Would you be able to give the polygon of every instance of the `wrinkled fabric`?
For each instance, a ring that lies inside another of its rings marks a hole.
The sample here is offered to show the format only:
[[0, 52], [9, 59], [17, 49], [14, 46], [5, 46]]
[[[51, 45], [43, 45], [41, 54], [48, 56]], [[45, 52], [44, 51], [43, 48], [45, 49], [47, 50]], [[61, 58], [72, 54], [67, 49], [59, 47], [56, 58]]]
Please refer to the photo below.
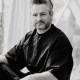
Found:
[[72, 52], [72, 47], [70, 43], [70, 42], [66, 36], [61, 30], [57, 28], [53, 25], [51, 25], [50, 31], [49, 29], [46, 33], [42, 34], [38, 34], [36, 30], [36, 29], [32, 32], [27, 33], [24, 37], [19, 43], [19, 44], [16, 45], [5, 55], [10, 65], [14, 68], [16, 69], [14, 70], [19, 70], [26, 66], [29, 70], [31, 74], [36, 73], [40, 73], [45, 71], [49, 71], [50, 72], [60, 80], [69, 80], [73, 65]]

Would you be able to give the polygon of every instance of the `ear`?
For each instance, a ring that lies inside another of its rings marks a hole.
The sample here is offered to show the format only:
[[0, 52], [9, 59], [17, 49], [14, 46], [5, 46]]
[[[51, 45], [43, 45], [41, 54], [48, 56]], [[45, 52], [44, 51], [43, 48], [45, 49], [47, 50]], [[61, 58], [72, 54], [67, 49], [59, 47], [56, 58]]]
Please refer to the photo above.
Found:
[[53, 17], [53, 11], [51, 9], [50, 15]]
[[53, 19], [53, 11], [51, 9], [50, 13], [51, 17], [51, 22]]

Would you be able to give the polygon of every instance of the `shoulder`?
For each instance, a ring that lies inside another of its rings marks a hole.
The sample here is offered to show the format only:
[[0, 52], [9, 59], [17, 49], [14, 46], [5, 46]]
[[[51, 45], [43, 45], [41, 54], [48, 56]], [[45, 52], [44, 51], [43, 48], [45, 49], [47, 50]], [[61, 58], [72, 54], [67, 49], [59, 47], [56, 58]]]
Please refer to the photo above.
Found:
[[53, 26], [53, 32], [55, 33], [55, 37], [54, 40], [55, 38], [55, 43], [56, 49], [57, 49], [60, 50], [58, 49], [68, 48], [72, 50], [72, 46], [70, 41], [66, 34], [61, 30], [55, 26], [53, 24], [52, 28]]
[[33, 31], [28, 31], [30, 32], [26, 33], [25, 37], [24, 35], [24, 40], [26, 40], [32, 35]]
[[68, 40], [69, 42], [69, 39], [65, 33], [54, 25], [52, 23], [53, 34], [55, 34], [55, 36], [58, 40], [60, 38], [62, 40]]
[[22, 39], [21, 39], [19, 44], [22, 45], [27, 41], [27, 43], [30, 37], [33, 33], [33, 31], [30, 31], [26, 33]]

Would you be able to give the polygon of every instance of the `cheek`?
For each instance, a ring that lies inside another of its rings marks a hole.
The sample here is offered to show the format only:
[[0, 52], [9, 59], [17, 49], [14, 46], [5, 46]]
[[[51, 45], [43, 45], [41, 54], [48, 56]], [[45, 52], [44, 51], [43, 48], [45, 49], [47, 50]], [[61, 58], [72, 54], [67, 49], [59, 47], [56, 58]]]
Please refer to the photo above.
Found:
[[35, 18], [31, 18], [31, 22], [34, 24], [36, 21], [36, 19]]
[[45, 18], [45, 22], [51, 22], [51, 20], [52, 20], [50, 16], [48, 16]]

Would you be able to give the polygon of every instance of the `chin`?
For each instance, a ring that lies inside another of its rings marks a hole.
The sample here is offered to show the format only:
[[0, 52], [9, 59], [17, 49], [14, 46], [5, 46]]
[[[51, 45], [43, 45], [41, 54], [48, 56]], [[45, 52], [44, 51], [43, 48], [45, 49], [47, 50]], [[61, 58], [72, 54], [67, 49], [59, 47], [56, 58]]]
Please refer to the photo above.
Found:
[[40, 30], [44, 30], [45, 28], [45, 26], [43, 25], [39, 26], [36, 26], [36, 28]]

